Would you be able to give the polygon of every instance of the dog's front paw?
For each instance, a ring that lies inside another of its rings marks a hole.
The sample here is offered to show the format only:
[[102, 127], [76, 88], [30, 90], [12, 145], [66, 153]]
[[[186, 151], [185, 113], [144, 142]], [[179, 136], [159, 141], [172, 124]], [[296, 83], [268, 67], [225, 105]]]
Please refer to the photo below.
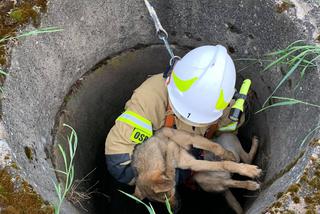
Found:
[[247, 181], [247, 188], [245, 189], [249, 190], [254, 191], [259, 189], [260, 188], [260, 184], [256, 182], [252, 181]]
[[236, 159], [233, 153], [227, 150], [225, 150], [225, 151], [221, 157], [223, 160], [236, 161]]
[[246, 164], [241, 164], [242, 166], [241, 165], [240, 170], [241, 172], [239, 174], [250, 177], [251, 178], [259, 177], [261, 174], [262, 170], [257, 167], [259, 166]]

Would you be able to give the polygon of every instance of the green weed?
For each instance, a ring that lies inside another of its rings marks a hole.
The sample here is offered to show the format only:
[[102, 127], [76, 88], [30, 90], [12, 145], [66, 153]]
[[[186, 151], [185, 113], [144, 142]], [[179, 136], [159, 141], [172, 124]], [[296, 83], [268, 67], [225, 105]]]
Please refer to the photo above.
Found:
[[[152, 206], [152, 205], [149, 201], [149, 205], [148, 205], [141, 200], [136, 197], [132, 195], [127, 193], [120, 190], [119, 191], [130, 198], [143, 205], [146, 207], [149, 213], [150, 214], [156, 214], [156, 213], [153, 207]], [[169, 214], [173, 214], [169, 201], [169, 200], [165, 194], [166, 201], [165, 202], [167, 210]]]
[[[320, 46], [315, 44], [303, 44], [303, 40], [299, 40], [292, 43], [285, 48], [265, 55], [264, 59], [244, 58], [237, 60], [243, 60], [252, 62], [245, 69], [252, 65], [259, 63], [260, 64], [268, 63], [261, 72], [262, 73], [273, 68], [277, 66], [286, 65], [288, 68], [288, 70], [282, 79], [278, 83], [275, 88], [272, 92], [267, 98], [263, 104], [261, 109], [255, 113], [262, 112], [270, 108], [282, 106], [287, 106], [299, 104], [302, 104], [318, 108], [320, 108], [320, 105], [310, 103], [292, 98], [273, 96], [283, 84], [283, 83], [287, 81], [289, 77], [299, 70], [300, 74], [300, 79], [298, 83], [295, 88], [296, 89], [304, 78], [307, 71], [312, 68], [317, 67], [315, 62], [319, 59], [320, 55]], [[308, 133], [300, 144], [300, 149], [305, 143], [310, 135], [320, 128], [320, 126], [317, 126]], [[276, 103], [266, 106], [266, 105], [270, 99], [273, 99]]]
[[46, 33], [50, 33], [63, 31], [63, 29], [56, 27], [44, 27], [46, 28], [41, 28], [34, 30], [26, 32], [25, 32], [16, 36], [6, 36], [0, 39], [0, 43], [4, 42], [8, 40], [14, 39], [18, 39], [24, 37], [32, 36]]
[[61, 206], [67, 194], [70, 190], [72, 186], [74, 179], [74, 160], [77, 148], [78, 142], [78, 138], [76, 133], [74, 129], [70, 126], [66, 124], [63, 124], [63, 126], [68, 127], [71, 131], [70, 137], [69, 135], [68, 138], [69, 157], [67, 157], [67, 153], [62, 147], [59, 143], [58, 147], [59, 149], [64, 161], [64, 167], [66, 167], [62, 170], [54, 170], [59, 173], [60, 173], [65, 176], [65, 182], [63, 183], [57, 183], [59, 184], [54, 183], [54, 186], [59, 199], [58, 203], [55, 207], [55, 214], [59, 214]]
[[148, 204], [150, 205], [148, 205], [141, 200], [136, 197], [132, 195], [127, 193], [120, 190], [119, 191], [128, 197], [145, 206], [147, 209], [149, 213], [150, 214], [156, 214], [155, 210], [153, 209], [155, 208], [153, 208], [151, 203]]
[[310, 135], [320, 128], [320, 126], [318, 126], [316, 127], [309, 132], [304, 138], [302, 142], [300, 143], [300, 147], [299, 148], [301, 149], [303, 147]]
[[295, 99], [286, 97], [282, 97], [272, 96], [271, 99], [279, 101], [271, 105], [265, 107], [256, 112], [256, 114], [266, 110], [270, 108], [276, 107], [279, 106], [286, 106], [298, 104], [303, 104], [314, 107], [320, 108], [320, 105], [318, 105], [310, 103]]
[[8, 75], [8, 73], [0, 69], [0, 74], [6, 76]]
[[273, 96], [277, 91], [289, 77], [299, 70], [300, 74], [300, 80], [296, 87], [299, 86], [300, 82], [304, 78], [306, 71], [312, 67], [316, 67], [315, 61], [320, 58], [320, 46], [313, 44], [308, 45], [302, 43], [302, 40], [299, 40], [292, 43], [285, 48], [268, 54], [265, 56], [276, 58], [272, 61], [261, 71], [264, 72], [276, 66], [282, 65], [284, 64], [288, 66], [288, 72], [284, 76], [279, 82], [273, 91], [265, 101], [262, 107], [265, 107], [267, 103]]
[[[8, 73], [0, 69], [0, 75], [3, 75], [5, 78], [8, 74]], [[3, 93], [3, 89], [0, 85], [0, 92]]]
[[[23, 33], [16, 36], [10, 36], [8, 35], [4, 37], [0, 38], [0, 47], [6, 45], [4, 45], [6, 41], [10, 40], [17, 39], [25, 37], [37, 35], [46, 33], [50, 33], [63, 31], [63, 29], [56, 27], [44, 27], [46, 28], [41, 28], [34, 30], [26, 32]], [[1, 69], [0, 70], [0, 75], [7, 76], [8, 76], [8, 73]], [[3, 93], [3, 89], [0, 85], [0, 92]]]
[[275, 88], [272, 92], [264, 102], [262, 108], [264, 108], [268, 102], [278, 90], [288, 79], [293, 74], [298, 71], [300, 72], [300, 79], [298, 83], [295, 88], [296, 89], [304, 78], [307, 70], [318, 66], [314, 62], [319, 59], [320, 55], [320, 46], [315, 44], [303, 44], [303, 40], [299, 40], [292, 43], [285, 48], [274, 52], [269, 53], [265, 55], [261, 58], [239, 58], [234, 61], [246, 61], [250, 62], [250, 64], [239, 70], [243, 70], [253, 65], [258, 64], [262, 65], [268, 63], [263, 69], [261, 73], [265, 72], [277, 66], [285, 65], [288, 66], [288, 70], [282, 79], [278, 83]]

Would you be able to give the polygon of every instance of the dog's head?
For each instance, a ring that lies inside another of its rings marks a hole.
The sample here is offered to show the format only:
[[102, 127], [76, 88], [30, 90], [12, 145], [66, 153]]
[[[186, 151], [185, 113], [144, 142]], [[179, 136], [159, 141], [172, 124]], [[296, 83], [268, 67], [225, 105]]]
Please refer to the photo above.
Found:
[[150, 172], [139, 175], [136, 181], [136, 185], [134, 195], [140, 199], [148, 198], [150, 200], [161, 202], [165, 202], [167, 196], [171, 205], [173, 208], [175, 205], [175, 178], [170, 178], [164, 174], [164, 172], [160, 170], [155, 170]]

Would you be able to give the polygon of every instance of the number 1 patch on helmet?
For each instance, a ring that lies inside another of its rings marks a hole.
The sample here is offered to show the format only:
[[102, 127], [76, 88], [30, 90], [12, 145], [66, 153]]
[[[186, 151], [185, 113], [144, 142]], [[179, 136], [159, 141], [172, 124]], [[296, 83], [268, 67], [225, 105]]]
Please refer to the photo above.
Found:
[[133, 132], [132, 133], [130, 138], [131, 140], [132, 141], [138, 144], [142, 143], [143, 142], [148, 139], [148, 138], [152, 136], [153, 135], [150, 135], [143, 131], [137, 128], [134, 128]]

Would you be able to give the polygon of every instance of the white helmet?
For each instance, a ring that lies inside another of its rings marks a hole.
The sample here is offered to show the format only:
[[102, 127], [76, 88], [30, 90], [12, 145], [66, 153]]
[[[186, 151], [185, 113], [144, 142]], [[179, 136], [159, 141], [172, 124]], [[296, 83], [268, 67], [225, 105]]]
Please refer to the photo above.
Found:
[[218, 45], [216, 46], [204, 46], [194, 49], [185, 55], [182, 59], [178, 61], [174, 67], [167, 87], [168, 91], [169, 99], [173, 112], [181, 119], [186, 122], [195, 126], [210, 125], [223, 115], [223, 110], [227, 107], [233, 96], [235, 91], [236, 72], [234, 64], [225, 47]]

